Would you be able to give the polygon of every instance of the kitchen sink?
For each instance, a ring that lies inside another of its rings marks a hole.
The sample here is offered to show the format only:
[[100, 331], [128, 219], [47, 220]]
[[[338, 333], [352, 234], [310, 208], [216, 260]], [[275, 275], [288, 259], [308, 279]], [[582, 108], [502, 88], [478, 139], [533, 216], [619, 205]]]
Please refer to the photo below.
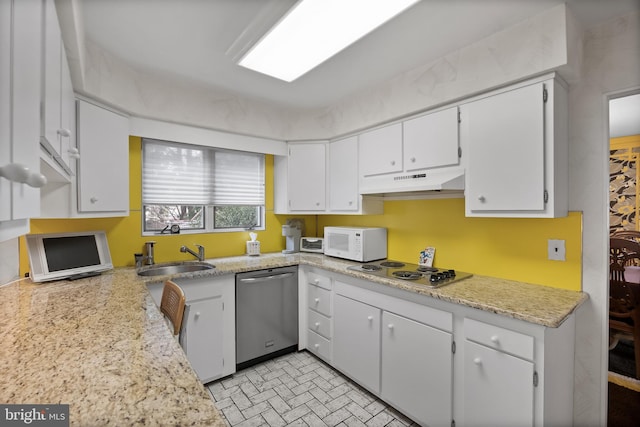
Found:
[[181, 262], [177, 263], [160, 264], [142, 267], [137, 274], [141, 276], [151, 276], [168, 275], [214, 269], [216, 267], [212, 264], [201, 262]]

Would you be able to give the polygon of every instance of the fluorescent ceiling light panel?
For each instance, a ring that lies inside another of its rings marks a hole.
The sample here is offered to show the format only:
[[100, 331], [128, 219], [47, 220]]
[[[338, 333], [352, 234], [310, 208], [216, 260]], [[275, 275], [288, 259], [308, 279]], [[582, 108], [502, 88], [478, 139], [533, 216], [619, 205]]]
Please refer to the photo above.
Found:
[[239, 63], [241, 66], [290, 82], [294, 80], [342, 50], [420, 0], [302, 0], [268, 33], [255, 45]]

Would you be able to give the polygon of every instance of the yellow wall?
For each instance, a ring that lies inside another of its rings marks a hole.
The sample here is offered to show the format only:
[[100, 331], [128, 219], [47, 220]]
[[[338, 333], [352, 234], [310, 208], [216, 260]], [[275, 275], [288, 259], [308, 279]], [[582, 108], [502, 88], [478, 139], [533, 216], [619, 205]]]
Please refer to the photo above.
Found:
[[[318, 226], [321, 230], [325, 225], [365, 226], [383, 226], [388, 228], [388, 258], [417, 264], [419, 252], [429, 245], [436, 248], [434, 265], [485, 275], [573, 290], [581, 290], [581, 241], [582, 213], [572, 212], [567, 218], [547, 219], [499, 218], [467, 218], [464, 214], [464, 199], [388, 201], [384, 203], [384, 215], [359, 217], [349, 216], [318, 216]], [[566, 241], [566, 262], [548, 260], [547, 239], [561, 239]]]
[[[522, 219], [468, 218], [464, 217], [464, 199], [390, 201], [384, 202], [384, 215], [360, 216], [321, 215], [317, 216], [291, 216], [275, 215], [273, 211], [273, 156], [266, 156], [266, 231], [257, 231], [263, 253], [281, 251], [286, 245], [280, 226], [293, 217], [305, 219], [306, 235], [321, 235], [324, 225], [384, 226], [388, 228], [388, 257], [416, 264], [420, 250], [427, 246], [436, 246], [435, 265], [485, 275], [574, 290], [581, 290], [581, 241], [582, 215], [573, 211], [567, 218], [549, 219]], [[93, 230], [106, 230], [114, 266], [132, 266], [135, 252], [143, 252], [144, 241], [156, 240], [156, 262], [163, 262], [194, 259], [191, 255], [178, 252], [181, 245], [205, 245], [207, 258], [240, 255], [245, 253], [245, 243], [248, 238], [248, 232], [215, 233], [196, 235], [187, 234], [147, 236], [141, 236], [141, 140], [137, 137], [130, 137], [130, 216], [122, 218], [82, 219], [32, 219], [30, 232], [38, 233]], [[566, 241], [567, 260], [563, 262], [547, 260], [547, 239], [562, 239]], [[28, 258], [21, 238], [21, 274], [28, 272]]]

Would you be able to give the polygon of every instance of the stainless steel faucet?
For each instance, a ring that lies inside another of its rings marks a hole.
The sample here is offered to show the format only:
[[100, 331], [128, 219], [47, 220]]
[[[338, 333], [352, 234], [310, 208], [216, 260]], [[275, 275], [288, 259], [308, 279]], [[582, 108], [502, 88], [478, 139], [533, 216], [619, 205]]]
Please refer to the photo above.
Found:
[[198, 248], [198, 253], [197, 253], [190, 249], [185, 246], [181, 246], [180, 251], [181, 252], [185, 253], [189, 253], [195, 257], [200, 261], [204, 261], [205, 255], [205, 250], [203, 246], [201, 245], [196, 245], [198, 244], [194, 245]]

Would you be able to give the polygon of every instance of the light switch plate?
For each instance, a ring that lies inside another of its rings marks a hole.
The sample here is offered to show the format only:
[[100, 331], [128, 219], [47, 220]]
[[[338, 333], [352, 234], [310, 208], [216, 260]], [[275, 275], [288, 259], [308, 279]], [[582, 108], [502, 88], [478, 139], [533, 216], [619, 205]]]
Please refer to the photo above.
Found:
[[566, 259], [565, 240], [561, 240], [549, 239], [548, 242], [548, 259], [550, 260], [565, 261]]

